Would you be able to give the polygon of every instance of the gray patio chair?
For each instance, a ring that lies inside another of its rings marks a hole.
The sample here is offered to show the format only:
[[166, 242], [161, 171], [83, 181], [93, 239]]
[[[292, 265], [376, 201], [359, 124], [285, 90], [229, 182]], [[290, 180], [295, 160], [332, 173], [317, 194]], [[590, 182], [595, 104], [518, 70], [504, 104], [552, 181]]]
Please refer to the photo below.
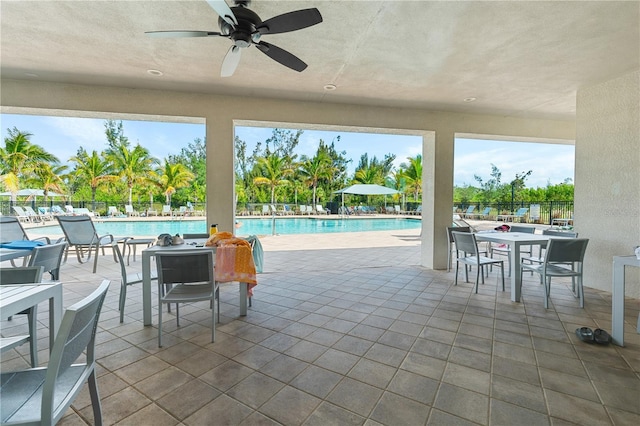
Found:
[[[209, 300], [212, 311], [211, 324], [212, 330], [212, 342], [215, 342], [215, 329], [216, 309], [215, 298], [219, 285], [215, 282], [214, 269], [214, 258], [212, 250], [204, 249], [165, 251], [156, 252], [156, 258], [158, 281], [158, 346], [162, 348], [162, 304], [176, 303], [177, 304]], [[179, 327], [179, 308], [176, 306], [176, 320]], [[163, 288], [166, 284], [167, 288], [165, 295]]]
[[464, 232], [471, 233], [471, 227], [447, 227], [448, 245], [447, 273], [451, 268], [453, 256], [453, 253], [455, 249], [455, 243], [452, 232], [454, 231], [459, 232]]
[[63, 242], [41, 246], [35, 247], [32, 251], [29, 259], [28, 266], [41, 266], [44, 268], [44, 272], [50, 273], [52, 281], [59, 281], [59, 272], [62, 260], [63, 254], [68, 244], [64, 241]]
[[[95, 338], [98, 320], [105, 296], [110, 282], [105, 280], [92, 294], [67, 309], [64, 314], [49, 360], [47, 367], [5, 373], [1, 374], [0, 407], [2, 424], [29, 424], [54, 425], [61, 419], [82, 389], [87, 381], [93, 410], [93, 424], [102, 425], [101, 405], [98, 393], [95, 369]], [[76, 364], [72, 364], [81, 356], [86, 352], [86, 361]]]
[[[128, 273], [125, 265], [124, 260], [117, 241], [112, 242], [112, 248], [119, 262], [121, 270], [121, 286], [119, 300], [120, 323], [123, 323], [124, 317], [124, 311], [126, 299], [127, 287], [136, 284], [141, 284], [143, 281], [142, 272], [132, 273]], [[156, 271], [151, 271], [151, 279], [152, 281], [157, 279]]]
[[[479, 252], [476, 239], [474, 233], [452, 231], [453, 237], [455, 242], [457, 255], [455, 277], [454, 285], [457, 285], [459, 265], [461, 263], [472, 266], [476, 266], [475, 292], [478, 293], [478, 286], [481, 274], [482, 276], [482, 282], [484, 285], [484, 267], [490, 265], [499, 264], [501, 268], [502, 286], [502, 290], [505, 291], [504, 270], [503, 261], [481, 256]], [[468, 282], [468, 277], [465, 277], [465, 281]]]
[[[19, 346], [28, 342], [30, 343], [30, 359], [32, 367], [37, 367], [38, 363], [37, 352], [37, 305], [18, 313], [28, 315], [28, 321], [29, 335], [20, 335], [0, 338], [0, 352], [4, 352]], [[0, 268], [0, 285], [36, 283], [41, 282], [43, 271], [43, 267], [39, 266], [33, 266], [31, 267], [20, 267]]]
[[[548, 308], [550, 293], [551, 277], [569, 277], [577, 279], [577, 289], [574, 284], [573, 295], [579, 298], [580, 308], [584, 308], [583, 275], [583, 261], [589, 239], [569, 239], [551, 238], [547, 244], [545, 253], [544, 262], [540, 264], [523, 264], [521, 270], [521, 275], [525, 270], [534, 272], [540, 274], [540, 283], [544, 285], [544, 307]], [[564, 266], [561, 264], [567, 264], [572, 266]]]
[[[68, 245], [65, 254], [64, 261], [67, 261], [69, 250], [74, 248], [79, 263], [83, 263], [90, 260], [93, 251], [95, 251], [93, 273], [96, 273], [97, 267], [99, 251], [102, 247], [103, 255], [105, 246], [111, 248], [111, 243], [116, 239], [110, 234], [99, 236], [90, 217], [86, 216], [56, 216], [65, 236], [65, 239]], [[114, 261], [117, 262], [115, 253], [113, 253]], [[85, 257], [85, 250], [86, 252], [86, 260]]]
[[[52, 243], [48, 237], [41, 237], [31, 240], [17, 217], [13, 216], [0, 216], [0, 237], [3, 242], [14, 241], [41, 241], [47, 244]], [[16, 267], [14, 260], [10, 260], [12, 265]]]
[[[496, 254], [507, 256], [509, 263], [508, 276], [511, 277], [511, 263], [509, 255], [511, 251], [510, 247], [497, 246], [489, 244], [489, 257], [493, 258], [495, 253]], [[512, 225], [509, 230], [509, 232], [517, 232], [535, 234], [535, 227], [530, 226], [526, 226]], [[521, 254], [526, 254], [532, 257], [532, 248], [531, 246], [527, 249], [522, 246], [520, 250]]]

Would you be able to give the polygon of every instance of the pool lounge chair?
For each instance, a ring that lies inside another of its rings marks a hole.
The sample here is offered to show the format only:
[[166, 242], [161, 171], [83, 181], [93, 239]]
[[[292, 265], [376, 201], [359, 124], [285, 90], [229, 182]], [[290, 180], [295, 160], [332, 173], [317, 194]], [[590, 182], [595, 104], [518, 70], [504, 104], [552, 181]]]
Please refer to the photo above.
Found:
[[316, 212], [319, 214], [324, 214], [328, 215], [330, 212], [324, 209], [322, 205], [316, 205]]
[[109, 206], [108, 209], [108, 216], [113, 217], [120, 217], [124, 216], [117, 208], [116, 206]]
[[125, 213], [126, 213], [128, 217], [139, 217], [140, 215], [140, 213], [138, 211], [134, 210], [132, 205], [128, 204], [126, 205], [125, 206]]
[[91, 217], [97, 217], [101, 216], [97, 213], [91, 211], [87, 208], [75, 208], [74, 210], [74, 214], [77, 215], [83, 215]]
[[529, 209], [525, 207], [518, 209], [515, 214], [511, 215], [512, 214], [502, 214], [497, 216], [497, 220], [510, 221], [514, 222], [519, 219], [521, 221], [523, 221], [523, 219], [526, 219], [526, 215]]
[[15, 216], [19, 221], [24, 222], [30, 222], [31, 220], [27, 213], [19, 206], [12, 206], [12, 208], [16, 214]]
[[[111, 248], [111, 244], [115, 240], [112, 234], [107, 234], [99, 236], [90, 217], [86, 216], [58, 216], [57, 219], [64, 234], [68, 245], [65, 251], [65, 256], [64, 261], [66, 262], [68, 255], [70, 249], [74, 249], [79, 263], [83, 263], [89, 261], [93, 252], [95, 252], [94, 260], [93, 273], [96, 273], [99, 252], [101, 248], [104, 256], [104, 247]], [[114, 262], [117, 262], [116, 254], [113, 252]]]
[[32, 207], [28, 206], [23, 207], [23, 208], [25, 212], [29, 217], [31, 222], [42, 222], [45, 220], [43, 216], [43, 215], [40, 214], [35, 212]]
[[161, 214], [163, 216], [172, 216], [172, 212], [171, 207], [170, 205], [163, 205], [162, 211]]
[[474, 218], [483, 219], [488, 216], [491, 210], [491, 207], [485, 207], [485, 209], [480, 213], [476, 213], [466, 214], [465, 216], [468, 218]]
[[472, 215], [474, 210], [475, 210], [475, 205], [470, 205], [465, 212], [461, 213], [461, 216], [464, 218], [468, 218]]

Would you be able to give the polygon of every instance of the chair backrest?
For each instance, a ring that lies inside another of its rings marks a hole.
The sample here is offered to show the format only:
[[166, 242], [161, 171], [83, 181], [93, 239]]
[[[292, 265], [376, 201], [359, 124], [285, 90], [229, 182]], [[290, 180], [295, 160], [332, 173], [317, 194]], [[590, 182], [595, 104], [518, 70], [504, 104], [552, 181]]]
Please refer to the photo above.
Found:
[[98, 236], [93, 222], [89, 216], [56, 216], [56, 217], [69, 245], [80, 245], [93, 244], [98, 241]]
[[509, 232], [514, 232], [527, 233], [534, 234], [535, 232], [535, 227], [527, 226], [511, 225]]
[[459, 227], [455, 226], [457, 227], [447, 227], [447, 232], [449, 240], [450, 243], [454, 242], [453, 236], [452, 231], [461, 232], [471, 233], [471, 228], [467, 226]]
[[545, 258], [545, 263], [562, 263], [583, 262], [584, 256], [589, 239], [584, 238], [582, 239], [576, 238], [572, 239], [558, 238], [552, 238], [548, 240]]
[[18, 284], [37, 283], [41, 283], [44, 270], [43, 266], [28, 266], [26, 267], [10, 267], [0, 268], [0, 285]]
[[[100, 313], [110, 282], [105, 279], [95, 291], [85, 298], [66, 309], [49, 359], [42, 395], [42, 424], [55, 424], [64, 414], [82, 388], [84, 383], [95, 368], [95, 337]], [[60, 381], [70, 379], [64, 377], [64, 373], [78, 358], [86, 350], [86, 363], [82, 373], [76, 376], [74, 390], [69, 397], [62, 401], [56, 398], [56, 387]]]
[[59, 243], [34, 247], [31, 253], [28, 266], [41, 266], [44, 268], [44, 272], [49, 272], [51, 275], [53, 280], [59, 280], [59, 271], [64, 251], [67, 246], [67, 242], [61, 242]]
[[473, 212], [475, 208], [475, 205], [470, 205], [465, 212], [465, 214], [469, 214]]
[[158, 284], [164, 284], [213, 283], [215, 279], [214, 276], [214, 258], [212, 250], [204, 249], [195, 249], [191, 250], [186, 250], [162, 251], [156, 253], [156, 260], [158, 275]]
[[118, 215], [120, 213], [117, 208], [116, 206], [109, 206], [108, 209], [108, 214], [111, 215]]
[[51, 209], [54, 214], [63, 214], [65, 213], [60, 206], [56, 205], [53, 205]]
[[520, 217], [520, 216], [524, 216], [528, 211], [528, 208], [524, 207], [525, 208], [520, 208], [516, 211], [515, 216]]
[[134, 212], [133, 207], [132, 205], [128, 204], [126, 205], [125, 206], [125, 212], [128, 213], [132, 213]]
[[263, 213], [267, 213], [271, 210], [270, 209], [269, 205], [265, 205], [267, 204], [263, 205], [262, 206], [262, 211]]
[[18, 216], [27, 216], [26, 212], [24, 211], [22, 207], [15, 205], [13, 206], [12, 207], [14, 211], [15, 211]]
[[184, 234], [183, 235], [183, 239], [194, 239], [209, 238], [210, 235], [206, 233], [186, 233]]
[[18, 218], [13, 216], [0, 216], [0, 238], [4, 241], [15, 241], [28, 240], [26, 233], [20, 222]]
[[68, 214], [73, 214], [74, 212], [74, 207], [71, 205], [65, 205], [65, 209]]
[[169, 205], [163, 205], [163, 207], [162, 212], [165, 213], [171, 213], [171, 206]]
[[562, 231], [556, 230], [547, 229], [543, 230], [543, 235], [553, 236], [557, 236], [569, 238], [578, 238], [578, 234], [577, 232], [567, 231]]
[[452, 231], [453, 238], [456, 245], [456, 250], [460, 252], [468, 253], [476, 256], [478, 255], [477, 244], [474, 234], [469, 232], [462, 232]]
[[486, 215], [485, 216], [489, 214], [491, 210], [491, 207], [485, 207], [485, 209], [483, 211], [482, 215]]

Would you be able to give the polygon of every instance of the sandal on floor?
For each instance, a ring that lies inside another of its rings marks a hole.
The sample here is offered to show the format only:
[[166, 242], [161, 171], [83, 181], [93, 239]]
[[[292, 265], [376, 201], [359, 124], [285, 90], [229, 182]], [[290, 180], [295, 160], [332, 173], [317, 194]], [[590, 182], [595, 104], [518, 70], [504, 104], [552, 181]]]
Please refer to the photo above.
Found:
[[608, 345], [612, 340], [611, 336], [604, 330], [600, 329], [595, 329], [593, 332], [593, 337], [595, 342], [599, 344], [606, 345]]
[[585, 327], [580, 327], [582, 328], [577, 328], [575, 332], [578, 338], [583, 341], [589, 343], [593, 343], [594, 341], [594, 333], [591, 328]]

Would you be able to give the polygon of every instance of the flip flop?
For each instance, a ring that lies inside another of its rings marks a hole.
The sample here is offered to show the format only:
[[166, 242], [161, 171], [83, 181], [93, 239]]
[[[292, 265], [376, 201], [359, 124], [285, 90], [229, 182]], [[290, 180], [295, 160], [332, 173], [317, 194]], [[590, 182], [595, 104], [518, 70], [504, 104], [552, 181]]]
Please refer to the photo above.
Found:
[[575, 332], [578, 338], [583, 341], [589, 343], [593, 343], [594, 341], [594, 333], [591, 328], [586, 327], [576, 328]]
[[593, 332], [594, 341], [599, 344], [606, 345], [608, 345], [612, 340], [611, 336], [604, 330], [600, 329], [595, 329]]

